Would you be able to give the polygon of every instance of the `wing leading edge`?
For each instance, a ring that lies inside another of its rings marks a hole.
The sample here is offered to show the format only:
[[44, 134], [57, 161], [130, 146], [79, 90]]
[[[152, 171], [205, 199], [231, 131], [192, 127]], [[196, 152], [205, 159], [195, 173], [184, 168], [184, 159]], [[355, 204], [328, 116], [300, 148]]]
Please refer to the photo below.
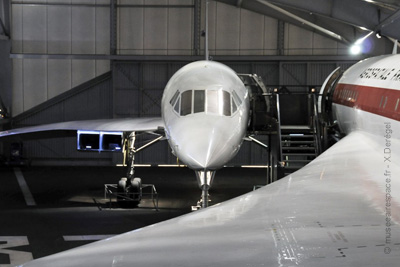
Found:
[[[383, 162], [383, 145], [373, 136], [360, 132], [353, 132], [304, 168], [293, 174], [263, 188], [226, 202], [203, 210], [102, 241], [33, 261], [24, 265], [25, 267], [48, 266], [228, 266], [360, 266], [397, 266], [400, 258], [399, 196], [400, 184], [395, 178], [390, 183], [391, 188], [390, 211], [388, 207], [387, 179], [383, 170], [388, 164]], [[400, 173], [400, 167], [392, 161], [390, 168], [391, 174]], [[399, 144], [392, 143], [393, 151], [399, 151]]]
[[101, 131], [108, 131], [131, 132], [136, 131], [140, 132], [161, 130], [165, 127], [161, 117], [158, 118], [137, 118], [115, 119], [93, 120], [64, 122], [42, 125], [19, 128], [0, 132], [0, 138], [22, 136], [31, 135], [35, 137], [49, 136], [58, 137], [60, 133], [68, 136], [71, 132], [76, 135], [76, 130]]

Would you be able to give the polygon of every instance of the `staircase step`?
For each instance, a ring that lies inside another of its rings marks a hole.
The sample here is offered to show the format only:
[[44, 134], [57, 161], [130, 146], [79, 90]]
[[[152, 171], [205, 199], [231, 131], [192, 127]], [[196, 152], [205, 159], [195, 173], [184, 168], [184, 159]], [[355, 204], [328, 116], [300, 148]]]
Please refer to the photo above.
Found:
[[296, 170], [300, 169], [306, 165], [302, 166], [286, 166], [284, 167], [286, 171], [287, 170]]
[[289, 144], [314, 144], [314, 141], [305, 141], [289, 140], [282, 140], [282, 144], [288, 143]]
[[282, 150], [292, 150], [301, 151], [310, 150], [314, 150], [315, 152], [315, 147], [290, 147], [282, 146]]
[[281, 130], [311, 130], [310, 126], [306, 125], [282, 125], [280, 126]]
[[308, 163], [312, 161], [313, 160], [299, 160], [293, 159], [293, 160], [291, 159], [289, 160], [285, 160], [285, 162], [290, 163]]
[[282, 153], [283, 156], [316, 156], [316, 153]]
[[299, 138], [303, 139], [304, 138], [314, 138], [314, 135], [312, 134], [306, 134], [308, 135], [303, 134], [295, 135], [283, 134], [282, 133], [281, 138]]

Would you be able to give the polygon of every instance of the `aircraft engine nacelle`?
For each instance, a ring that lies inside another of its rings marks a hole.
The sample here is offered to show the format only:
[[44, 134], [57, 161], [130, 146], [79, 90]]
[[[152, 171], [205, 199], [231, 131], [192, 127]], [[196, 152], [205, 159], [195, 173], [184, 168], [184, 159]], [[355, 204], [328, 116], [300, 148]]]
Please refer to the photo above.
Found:
[[80, 151], [113, 152], [121, 152], [123, 147], [123, 132], [115, 132], [93, 131], [83, 131], [79, 130], [77, 133], [77, 150]]

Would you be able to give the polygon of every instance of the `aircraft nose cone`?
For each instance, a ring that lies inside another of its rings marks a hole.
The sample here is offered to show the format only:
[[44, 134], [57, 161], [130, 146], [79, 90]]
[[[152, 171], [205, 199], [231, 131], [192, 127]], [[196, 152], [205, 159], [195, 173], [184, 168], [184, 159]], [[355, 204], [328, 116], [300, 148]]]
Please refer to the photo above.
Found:
[[235, 151], [235, 147], [239, 146], [233, 143], [228, 132], [217, 128], [215, 128], [211, 131], [198, 131], [195, 137], [181, 144], [179, 151], [181, 155], [181, 159], [192, 169], [207, 169], [211, 170], [221, 168], [226, 162], [230, 160]]

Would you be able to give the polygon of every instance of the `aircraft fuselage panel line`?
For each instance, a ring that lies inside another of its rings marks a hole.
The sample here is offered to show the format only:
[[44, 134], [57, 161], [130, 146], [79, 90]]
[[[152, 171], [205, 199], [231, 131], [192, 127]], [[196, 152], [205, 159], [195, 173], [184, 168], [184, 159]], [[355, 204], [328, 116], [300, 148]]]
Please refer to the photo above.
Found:
[[21, 168], [15, 167], [14, 170], [15, 175], [22, 192], [27, 205], [30, 206], [36, 206], [36, 203], [30, 190], [22, 173], [20, 169]]

